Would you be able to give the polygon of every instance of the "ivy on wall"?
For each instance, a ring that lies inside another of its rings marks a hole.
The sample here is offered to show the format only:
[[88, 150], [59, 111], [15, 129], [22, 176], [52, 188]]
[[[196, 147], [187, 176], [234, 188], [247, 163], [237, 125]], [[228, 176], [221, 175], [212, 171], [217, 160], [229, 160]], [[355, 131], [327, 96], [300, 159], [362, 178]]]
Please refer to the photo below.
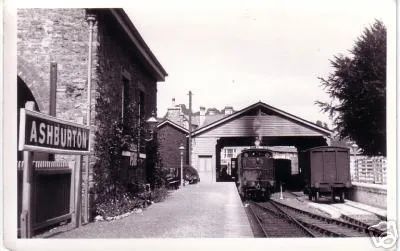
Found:
[[[153, 194], [160, 194], [164, 199], [166, 193], [159, 189], [165, 189], [165, 178], [166, 172], [162, 169], [161, 164], [157, 139], [157, 135], [153, 134], [153, 140], [149, 141], [144, 140], [147, 136], [144, 119], [139, 119], [138, 113], [137, 104], [133, 102], [129, 104], [122, 120], [120, 114], [110, 113], [110, 109], [113, 109], [107, 94], [99, 92], [96, 107], [96, 125], [97, 129], [95, 133], [96, 141], [94, 148], [94, 154], [96, 159], [93, 169], [93, 174], [94, 184], [93, 191], [95, 195], [95, 205], [97, 213], [109, 216], [117, 212], [125, 212], [131, 210], [139, 204], [136, 200], [146, 200], [142, 195], [143, 190], [141, 190], [143, 184], [134, 184], [135, 179], [127, 177], [125, 172], [127, 167], [123, 163], [123, 159], [122, 152], [131, 150], [139, 144], [145, 147], [140, 152], [146, 151], [146, 160], [144, 164], [132, 168], [138, 169], [142, 168], [146, 175], [147, 180], [155, 191]], [[152, 199], [160, 201], [163, 199], [157, 198]]]

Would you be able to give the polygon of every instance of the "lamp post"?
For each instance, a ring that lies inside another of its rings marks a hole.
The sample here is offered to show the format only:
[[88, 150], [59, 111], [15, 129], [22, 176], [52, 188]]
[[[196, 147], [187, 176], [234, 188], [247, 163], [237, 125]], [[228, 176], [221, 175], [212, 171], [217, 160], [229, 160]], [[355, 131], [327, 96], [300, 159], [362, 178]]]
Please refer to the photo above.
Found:
[[[154, 132], [153, 131], [155, 130], [157, 122], [154, 111], [153, 111], [151, 116], [146, 121], [146, 126], [148, 126], [150, 133], [150, 138], [144, 138], [144, 139], [146, 142], [151, 141], [153, 140], [153, 136]], [[140, 157], [140, 143], [141, 145], [140, 138], [141, 138], [140, 131], [140, 121], [141, 117], [140, 112], [140, 108], [139, 110], [139, 114], [138, 118], [139, 120], [138, 124], [139, 124], [138, 130], [138, 134], [137, 145], [136, 165], [137, 169], [139, 167]]]
[[182, 143], [181, 144], [179, 148], [180, 154], [180, 160], [181, 166], [180, 164], [181, 172], [181, 182], [182, 186], [185, 186], [184, 182], [183, 167], [183, 159], [184, 149], [185, 149]]
[[146, 120], [146, 122], [149, 127], [150, 137], [149, 139], [145, 139], [146, 141], [150, 141], [153, 140], [154, 131], [156, 127], [157, 123], [157, 118], [156, 120], [155, 114], [153, 111], [151, 117]]

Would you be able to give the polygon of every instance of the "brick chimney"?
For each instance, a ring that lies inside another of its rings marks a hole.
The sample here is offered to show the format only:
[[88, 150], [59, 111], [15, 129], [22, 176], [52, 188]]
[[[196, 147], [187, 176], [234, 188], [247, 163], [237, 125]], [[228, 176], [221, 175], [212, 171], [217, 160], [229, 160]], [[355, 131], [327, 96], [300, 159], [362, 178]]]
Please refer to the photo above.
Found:
[[203, 124], [205, 120], [206, 108], [201, 106], [200, 109], [199, 123], [199, 127], [201, 127]]
[[233, 112], [233, 107], [231, 106], [225, 106], [224, 110], [224, 114], [225, 116], [228, 115], [232, 114], [234, 111]]
[[217, 114], [220, 112], [215, 108], [209, 108], [207, 112], [208, 115], [212, 116]]
[[175, 102], [175, 98], [173, 98], [172, 101], [172, 106], [168, 108], [166, 116], [166, 118], [180, 125], [182, 124], [182, 119], [180, 115], [181, 115], [181, 110], [180, 106], [176, 106]]

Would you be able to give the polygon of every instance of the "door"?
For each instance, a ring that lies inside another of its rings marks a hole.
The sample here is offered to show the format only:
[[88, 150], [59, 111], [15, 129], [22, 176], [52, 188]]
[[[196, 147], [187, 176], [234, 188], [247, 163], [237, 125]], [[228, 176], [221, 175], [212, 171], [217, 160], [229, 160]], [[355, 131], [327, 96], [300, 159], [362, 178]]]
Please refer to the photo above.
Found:
[[199, 168], [198, 170], [200, 178], [200, 182], [204, 184], [205, 183], [213, 183], [214, 181], [212, 169], [212, 156], [199, 156]]

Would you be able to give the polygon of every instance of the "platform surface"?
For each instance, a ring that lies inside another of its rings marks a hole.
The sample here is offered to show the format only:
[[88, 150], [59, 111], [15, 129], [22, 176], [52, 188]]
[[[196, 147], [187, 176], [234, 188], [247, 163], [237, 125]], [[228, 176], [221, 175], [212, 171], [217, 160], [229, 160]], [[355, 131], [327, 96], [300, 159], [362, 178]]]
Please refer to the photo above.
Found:
[[91, 223], [76, 229], [54, 235], [52, 238], [227, 238], [233, 238], [244, 237], [253, 238], [253, 234], [247, 217], [234, 183], [226, 183], [200, 184], [188, 185], [177, 190], [172, 191], [166, 200], [160, 203], [156, 203], [145, 209], [139, 214], [134, 213], [125, 218], [109, 222], [97, 222]]

